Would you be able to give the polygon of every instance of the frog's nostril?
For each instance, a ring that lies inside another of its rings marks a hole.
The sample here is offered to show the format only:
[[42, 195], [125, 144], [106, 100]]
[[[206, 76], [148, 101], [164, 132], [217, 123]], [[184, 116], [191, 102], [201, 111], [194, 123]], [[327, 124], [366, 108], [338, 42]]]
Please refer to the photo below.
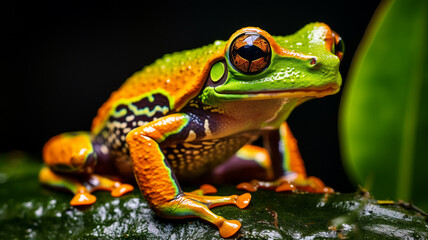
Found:
[[312, 66], [313, 66], [317, 64], [317, 57], [313, 57], [312, 59], [311, 57], [310, 64]]

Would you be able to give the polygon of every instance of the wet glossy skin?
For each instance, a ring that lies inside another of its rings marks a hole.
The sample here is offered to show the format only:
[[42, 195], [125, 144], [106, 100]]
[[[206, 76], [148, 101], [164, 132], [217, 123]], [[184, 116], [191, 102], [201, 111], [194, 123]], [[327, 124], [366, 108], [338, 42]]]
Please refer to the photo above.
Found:
[[[158, 215], [169, 218], [200, 217], [216, 225], [223, 237], [231, 236], [241, 227], [238, 221], [225, 219], [212, 213], [209, 208], [225, 204], [234, 204], [241, 208], [249, 205], [250, 195], [219, 197], [203, 195], [216, 191], [209, 185], [190, 193], [183, 193], [177, 181], [181, 179], [186, 180], [200, 177], [231, 158], [256, 162], [266, 170], [266, 182], [255, 181], [238, 185], [243, 189], [254, 191], [259, 187], [273, 188], [278, 191], [298, 189], [315, 192], [331, 191], [319, 179], [307, 177], [296, 143], [285, 121], [294, 107], [312, 98], [321, 97], [339, 92], [341, 77], [338, 70], [343, 53], [340, 48], [340, 37], [325, 24], [314, 23], [306, 26], [293, 35], [284, 37], [271, 35], [263, 30], [252, 27], [244, 28], [234, 33], [228, 41], [217, 41], [210, 45], [196, 49], [167, 55], [133, 75], [103, 104], [94, 120], [90, 134], [83, 132], [64, 134], [52, 138], [44, 147], [44, 159], [49, 168], [44, 168], [39, 176], [43, 183], [52, 186], [67, 188], [75, 194], [71, 205], [93, 204], [96, 198], [89, 193], [98, 189], [111, 190], [113, 195], [119, 196], [133, 189], [131, 185], [112, 181], [95, 173], [117, 173], [124, 178], [135, 177], [141, 191], [151, 207]], [[269, 151], [247, 145], [262, 135]], [[60, 177], [63, 172], [89, 176], [89, 180]]]

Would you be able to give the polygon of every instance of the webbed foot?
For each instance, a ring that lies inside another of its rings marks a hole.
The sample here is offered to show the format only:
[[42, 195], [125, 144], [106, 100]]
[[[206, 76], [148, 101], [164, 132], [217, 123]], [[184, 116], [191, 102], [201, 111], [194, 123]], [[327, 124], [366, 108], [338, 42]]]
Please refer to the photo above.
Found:
[[310, 176], [306, 178], [302, 177], [293, 177], [285, 176], [273, 181], [265, 181], [253, 180], [249, 182], [244, 182], [237, 185], [237, 189], [245, 190], [250, 192], [254, 192], [258, 189], [266, 189], [275, 190], [276, 192], [293, 191], [298, 191], [314, 193], [332, 193], [335, 191], [331, 188], [326, 186], [319, 178]]
[[65, 176], [55, 173], [51, 169], [47, 167], [43, 167], [39, 174], [39, 178], [41, 183], [48, 186], [63, 189], [71, 192], [75, 195], [70, 202], [71, 206], [75, 206], [90, 205], [96, 203], [96, 197], [90, 193], [95, 191], [100, 190], [110, 191], [113, 197], [118, 197], [132, 191], [134, 188], [132, 185], [111, 180], [105, 177], [93, 174], [85, 180], [80, 180], [77, 178]]
[[217, 192], [216, 188], [208, 184], [204, 184], [198, 189], [194, 191], [190, 192], [185, 192], [184, 195], [193, 200], [205, 204], [208, 208], [212, 208], [218, 206], [231, 204], [236, 206], [242, 209], [247, 207], [251, 200], [251, 194], [245, 193], [241, 195], [219, 196], [205, 196], [205, 194], [215, 193]]
[[240, 229], [241, 223], [237, 220], [228, 220], [215, 214], [209, 209], [215, 207], [223, 205], [231, 204], [235, 205], [241, 209], [247, 207], [251, 200], [251, 196], [248, 192], [241, 195], [219, 196], [205, 196], [204, 193], [213, 193], [214, 187], [210, 185], [203, 185], [200, 189], [190, 192], [186, 192], [172, 201], [164, 204], [158, 209], [162, 210], [158, 214], [168, 218], [182, 218], [196, 216], [210, 222], [218, 227], [220, 235], [225, 238], [232, 236]]

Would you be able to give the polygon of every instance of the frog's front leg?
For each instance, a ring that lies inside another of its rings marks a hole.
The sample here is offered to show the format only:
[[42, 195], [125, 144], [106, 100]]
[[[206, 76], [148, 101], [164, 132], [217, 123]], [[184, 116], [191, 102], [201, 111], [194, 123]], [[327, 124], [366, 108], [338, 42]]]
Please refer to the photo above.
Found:
[[94, 144], [92, 141], [90, 133], [86, 132], [73, 132], [71, 133], [64, 133], [51, 138], [45, 145], [43, 149], [43, 160], [47, 166], [43, 167], [39, 174], [39, 179], [42, 184], [52, 187], [63, 189], [70, 191], [75, 195], [69, 203], [74, 206], [81, 205], [87, 205], [95, 203], [96, 197], [90, 193], [97, 190], [102, 190], [111, 191], [112, 196], [117, 197], [133, 190], [133, 186], [128, 184], [123, 184], [98, 175], [94, 174], [94, 169], [97, 162], [97, 154], [94, 149]]
[[268, 168], [269, 171], [273, 172], [276, 180], [272, 181], [265, 181], [253, 180], [250, 182], [245, 182], [238, 185], [237, 188], [253, 192], [260, 188], [273, 189], [279, 192], [282, 191], [291, 191], [297, 189], [303, 191], [318, 193], [327, 193], [335, 191], [332, 188], [326, 187], [320, 179], [312, 176], [307, 177], [306, 170], [298, 148], [297, 141], [294, 137], [287, 123], [283, 122], [278, 132], [273, 132], [263, 137], [268, 151], [264, 151], [252, 152], [245, 148], [241, 149], [241, 155], [252, 156], [257, 157], [255, 156], [264, 155], [265, 162], [271, 162], [264, 165], [269, 165], [272, 169]]
[[135, 129], [128, 133], [126, 140], [129, 146], [131, 158], [132, 158], [135, 177], [142, 193], [153, 210], [159, 215], [163, 217], [172, 219], [194, 217], [199, 217], [214, 224], [218, 227], [222, 237], [227, 237], [231, 236], [237, 232], [241, 225], [239, 221], [233, 220], [227, 220], [211, 212], [209, 208], [225, 204], [234, 204], [241, 208], [246, 207], [250, 200], [251, 195], [245, 194], [240, 196], [234, 195], [226, 197], [206, 196], [198, 192], [186, 193], [182, 191], [176, 178], [168, 162], [162, 152], [160, 145], [169, 143], [184, 142], [189, 139], [195, 139], [204, 129], [201, 130], [197, 127], [193, 128], [192, 126], [198, 126], [198, 119], [192, 119], [189, 115], [181, 113], [169, 115]]

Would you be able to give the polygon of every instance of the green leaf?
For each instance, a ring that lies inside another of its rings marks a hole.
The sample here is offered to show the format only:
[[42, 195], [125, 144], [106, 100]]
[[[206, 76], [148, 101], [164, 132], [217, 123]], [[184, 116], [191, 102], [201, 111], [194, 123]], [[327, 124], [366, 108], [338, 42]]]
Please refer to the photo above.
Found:
[[[84, 208], [76, 208], [69, 205], [71, 194], [42, 187], [36, 179], [42, 164], [20, 155], [0, 155], [0, 175], [4, 176], [0, 184], [0, 239], [200, 239], [220, 239], [217, 227], [198, 219], [168, 220], [155, 216], [142, 196], [137, 190], [120, 198], [112, 198], [108, 192], [96, 192], [97, 201], [94, 205]], [[414, 210], [408, 210], [398, 205], [379, 205], [365, 190], [354, 194], [306, 194], [280, 193], [260, 190], [252, 194], [252, 201], [245, 210], [232, 206], [214, 207], [214, 212], [228, 219], [239, 219], [242, 224], [241, 230], [231, 238], [248, 239], [294, 239], [299, 238], [318, 239], [322, 238], [381, 239], [389, 238], [396, 239], [428, 239], [428, 225], [426, 217]], [[220, 195], [227, 195], [239, 193], [234, 186], [218, 186]], [[184, 190], [190, 190], [195, 187], [187, 186]]]
[[386, 198], [401, 199], [407, 201], [411, 200], [428, 210], [428, 133], [428, 40], [427, 36], [428, 26], [428, 0], [416, 0], [410, 1], [398, 0], [396, 1], [384, 1], [377, 11], [370, 25], [354, 59], [344, 92], [341, 110], [341, 128], [343, 147], [343, 156], [347, 169], [356, 182], [365, 186], [378, 198]]

